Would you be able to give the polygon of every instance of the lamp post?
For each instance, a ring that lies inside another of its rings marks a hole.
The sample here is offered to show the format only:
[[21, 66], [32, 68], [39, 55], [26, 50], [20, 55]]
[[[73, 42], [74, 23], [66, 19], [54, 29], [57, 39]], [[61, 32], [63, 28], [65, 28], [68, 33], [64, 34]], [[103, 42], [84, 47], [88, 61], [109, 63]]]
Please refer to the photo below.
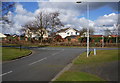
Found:
[[[115, 32], [116, 34], [116, 46], [118, 42], [118, 30], [117, 32], [118, 28]], [[115, 28], [120, 27], [118, 25], [114, 25]]]
[[[87, 34], [87, 58], [89, 55], [89, 21], [88, 21]], [[89, 3], [87, 3], [87, 16], [89, 20]]]
[[[104, 35], [102, 35], [102, 46], [103, 48], [105, 44], [104, 43]], [[104, 28], [106, 25], [103, 25]]]
[[[87, 58], [89, 55], [89, 21], [88, 21], [87, 34]], [[89, 20], [89, 2], [87, 2], [87, 17]], [[78, 3], [83, 3], [81, 1], [77, 1], [79, 2], [75, 2]]]
[[102, 47], [104, 47], [104, 36], [102, 34]]

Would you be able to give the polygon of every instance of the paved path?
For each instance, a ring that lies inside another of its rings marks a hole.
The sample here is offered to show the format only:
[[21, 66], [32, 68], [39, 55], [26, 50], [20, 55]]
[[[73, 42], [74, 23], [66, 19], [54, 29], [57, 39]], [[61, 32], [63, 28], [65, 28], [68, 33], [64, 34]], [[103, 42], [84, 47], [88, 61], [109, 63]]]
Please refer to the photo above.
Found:
[[[1, 75], [0, 76], [4, 77], [3, 78], [3, 81], [49, 81], [53, 78], [68, 64], [76, 57], [80, 54], [86, 51], [86, 48], [59, 48], [49, 47], [45, 47], [43, 48], [37, 48], [31, 49], [35, 52], [32, 55], [16, 60], [8, 62], [4, 62], [2, 65], [2, 70], [3, 70]], [[98, 48], [98, 50], [101, 50], [101, 48]], [[108, 49], [110, 48], [106, 48], [104, 49]], [[112, 49], [111, 47], [110, 49]], [[93, 50], [92, 48], [91, 50]]]

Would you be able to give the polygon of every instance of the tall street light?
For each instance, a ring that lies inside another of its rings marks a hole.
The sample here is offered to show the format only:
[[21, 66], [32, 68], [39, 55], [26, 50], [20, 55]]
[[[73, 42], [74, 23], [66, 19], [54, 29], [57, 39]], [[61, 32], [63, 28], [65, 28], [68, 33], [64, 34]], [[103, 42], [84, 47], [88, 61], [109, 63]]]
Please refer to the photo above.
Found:
[[118, 29], [113, 32], [117, 33], [115, 34], [116, 36], [116, 46], [118, 42], [118, 30], [119, 25], [118, 24], [113, 26], [116, 28], [114, 29]]
[[[104, 43], [104, 35], [102, 35], [102, 46], [103, 48], [105, 44]], [[104, 28], [106, 25], [103, 25]]]
[[102, 34], [102, 47], [104, 47], [104, 36]]
[[[89, 21], [88, 22], [87, 33], [87, 58], [89, 55]], [[87, 15], [88, 21], [89, 19], [89, 2], [87, 2]], [[77, 1], [76, 3], [83, 3], [81, 1]]]

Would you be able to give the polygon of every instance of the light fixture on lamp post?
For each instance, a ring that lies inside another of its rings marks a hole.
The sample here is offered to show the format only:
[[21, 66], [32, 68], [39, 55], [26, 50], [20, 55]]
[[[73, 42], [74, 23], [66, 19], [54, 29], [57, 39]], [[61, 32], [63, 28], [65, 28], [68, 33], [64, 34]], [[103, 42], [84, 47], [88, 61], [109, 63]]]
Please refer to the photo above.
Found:
[[[87, 58], [89, 55], [89, 21], [88, 21], [87, 34]], [[87, 17], [89, 20], [89, 1], [87, 4]], [[75, 3], [82, 3], [82, 1], [78, 1]]]

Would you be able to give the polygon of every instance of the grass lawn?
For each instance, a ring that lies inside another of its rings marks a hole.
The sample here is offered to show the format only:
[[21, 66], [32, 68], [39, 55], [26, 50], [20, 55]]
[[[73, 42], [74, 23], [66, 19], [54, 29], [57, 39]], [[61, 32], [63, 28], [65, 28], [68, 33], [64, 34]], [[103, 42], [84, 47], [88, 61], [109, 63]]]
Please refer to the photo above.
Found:
[[24, 56], [29, 55], [27, 54], [31, 53], [31, 50], [24, 49], [20, 50], [19, 48], [15, 48], [3, 47], [2, 50], [2, 61], [6, 61], [11, 60]]
[[88, 67], [95, 64], [99, 63], [102, 64], [100, 63], [104, 64], [104, 62], [107, 62], [118, 61], [118, 53], [120, 50], [97, 50], [97, 55], [93, 55], [93, 53], [92, 51], [90, 55], [87, 59], [86, 54], [86, 52], [82, 54], [73, 61], [73, 65], [72, 67], [76, 66], [74, 65], [79, 65], [77, 69], [69, 70], [65, 72], [56, 79], [55, 81], [106, 81], [96, 75], [94, 74], [95, 75], [85, 72], [81, 71], [79, 68], [79, 67], [81, 68], [87, 65], [87, 67]]
[[97, 63], [106, 62], [115, 61], [119, 59], [118, 57], [118, 53], [120, 50], [97, 50], [97, 55], [94, 55], [92, 51], [90, 55], [87, 59], [86, 54], [86, 52], [80, 55], [77, 59], [72, 62], [75, 64], [92, 64], [90, 63], [94, 64]]
[[58, 81], [94, 81], [92, 80], [97, 81], [104, 81], [102, 79], [94, 75], [88, 73], [82, 72], [81, 72], [68, 71], [64, 72], [58, 79], [55, 80]]
[[[47, 45], [43, 45], [33, 44], [22, 44], [23, 47], [47, 47]], [[19, 47], [21, 45], [17, 44], [1, 44], [4, 46], [15, 46]]]

